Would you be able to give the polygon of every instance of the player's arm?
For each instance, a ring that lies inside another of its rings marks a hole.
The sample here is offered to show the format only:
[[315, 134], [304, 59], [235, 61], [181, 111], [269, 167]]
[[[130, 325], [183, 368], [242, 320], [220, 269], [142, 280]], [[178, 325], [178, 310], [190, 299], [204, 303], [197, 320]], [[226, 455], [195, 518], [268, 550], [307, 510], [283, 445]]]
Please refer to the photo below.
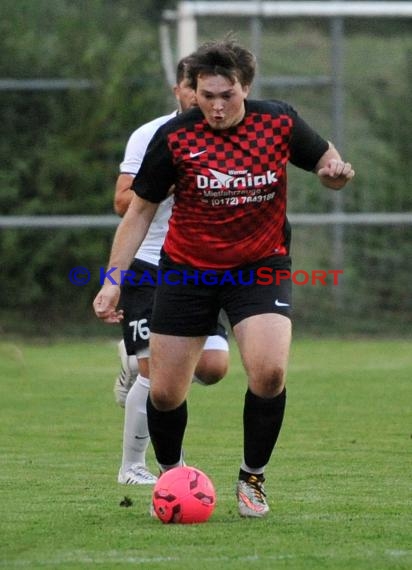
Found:
[[293, 128], [290, 146], [291, 153], [290, 160], [293, 164], [299, 167], [316, 173], [323, 185], [334, 190], [338, 190], [344, 187], [348, 181], [352, 179], [355, 174], [350, 163], [344, 161], [337, 150], [331, 142], [325, 140], [315, 131], [290, 107], [289, 111], [293, 121]]
[[135, 130], [130, 136], [127, 142], [123, 160], [120, 166], [120, 172], [116, 181], [113, 205], [115, 213], [123, 218], [135, 193], [131, 188], [135, 175], [139, 170], [143, 160], [148, 143], [153, 133], [149, 123], [142, 126]]
[[323, 185], [334, 190], [338, 190], [344, 187], [348, 181], [354, 177], [355, 173], [350, 163], [343, 160], [333, 144], [329, 142], [329, 147], [323, 155], [322, 155], [315, 168], [315, 172]]
[[120, 216], [124, 216], [131, 202], [134, 195], [135, 194], [131, 188], [132, 183], [135, 175], [124, 173], [122, 173], [118, 176], [115, 187], [114, 202], [113, 201], [114, 211]]
[[92, 305], [97, 317], [108, 323], [119, 323], [123, 317], [122, 312], [116, 310], [120, 294], [120, 286], [122, 279], [122, 272], [127, 271], [134, 257], [136, 251], [140, 246], [147, 232], [159, 204], [150, 202], [134, 195], [130, 204], [116, 231], [104, 282]]

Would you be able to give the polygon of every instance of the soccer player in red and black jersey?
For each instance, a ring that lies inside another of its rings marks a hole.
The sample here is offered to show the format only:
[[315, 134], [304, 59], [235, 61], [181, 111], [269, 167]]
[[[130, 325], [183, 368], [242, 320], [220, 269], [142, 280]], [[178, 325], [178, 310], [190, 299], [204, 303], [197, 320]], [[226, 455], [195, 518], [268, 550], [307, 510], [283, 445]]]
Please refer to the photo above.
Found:
[[[262, 518], [269, 510], [264, 488], [264, 472], [273, 452], [282, 424], [286, 400], [285, 379], [291, 335], [291, 282], [283, 278], [290, 269], [289, 245], [290, 233], [286, 216], [287, 172], [288, 163], [316, 174], [323, 185], [334, 190], [342, 189], [354, 175], [351, 165], [343, 160], [333, 145], [318, 134], [285, 102], [266, 102], [247, 100], [255, 70], [255, 57], [232, 40], [205, 43], [189, 59], [186, 72], [196, 95], [198, 107], [173, 119], [161, 127], [153, 137], [133, 186], [136, 194], [116, 233], [109, 264], [112, 278], [120, 282], [120, 271], [128, 268], [134, 253], [143, 238], [159, 203], [167, 197], [170, 188], [174, 186], [175, 201], [160, 265], [162, 277], [174, 275], [174, 280], [164, 278], [158, 283], [151, 325], [151, 385], [147, 408], [150, 435], [160, 469], [166, 470], [182, 463], [182, 444], [187, 421], [187, 395], [194, 369], [207, 335], [214, 329], [220, 308], [226, 311], [241, 355], [248, 383], [243, 406], [244, 452], [237, 483], [238, 508], [241, 516]], [[94, 301], [96, 316], [114, 323], [123, 317], [117, 309], [119, 286], [107, 280]], [[272, 279], [258, 279], [262, 268]]]

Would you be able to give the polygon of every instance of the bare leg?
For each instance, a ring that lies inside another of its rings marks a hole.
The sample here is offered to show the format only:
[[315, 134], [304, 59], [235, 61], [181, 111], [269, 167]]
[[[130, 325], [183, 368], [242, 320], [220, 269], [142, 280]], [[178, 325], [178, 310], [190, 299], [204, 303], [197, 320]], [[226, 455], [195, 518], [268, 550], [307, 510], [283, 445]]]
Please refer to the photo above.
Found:
[[263, 398], [270, 398], [279, 394], [284, 389], [291, 337], [291, 322], [288, 318], [278, 314], [263, 314], [247, 318], [236, 325], [233, 330], [247, 375], [249, 388], [254, 394]]
[[187, 412], [186, 399], [191, 383], [193, 374], [204, 344], [205, 337], [177, 337], [152, 333], [150, 340], [151, 353], [150, 366], [151, 387], [147, 405], [148, 426], [152, 443], [158, 463], [163, 470], [180, 464], [182, 460], [182, 444], [187, 421]]

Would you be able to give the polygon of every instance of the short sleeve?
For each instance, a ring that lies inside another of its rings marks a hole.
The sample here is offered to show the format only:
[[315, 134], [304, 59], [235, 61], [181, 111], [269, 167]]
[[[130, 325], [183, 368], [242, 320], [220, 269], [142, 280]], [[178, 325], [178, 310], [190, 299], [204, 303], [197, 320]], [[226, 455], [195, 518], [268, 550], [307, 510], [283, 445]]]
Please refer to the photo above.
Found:
[[290, 162], [298, 167], [311, 172], [315, 167], [322, 155], [329, 149], [329, 142], [323, 138], [315, 131], [294, 111], [293, 118], [293, 128], [290, 146]]
[[175, 180], [175, 168], [173, 162], [171, 153], [168, 147], [167, 139], [167, 135], [161, 127], [154, 135], [149, 144], [140, 168], [132, 184], [132, 188], [139, 197], [154, 203], [159, 203], [167, 197], [170, 189], [173, 185]]

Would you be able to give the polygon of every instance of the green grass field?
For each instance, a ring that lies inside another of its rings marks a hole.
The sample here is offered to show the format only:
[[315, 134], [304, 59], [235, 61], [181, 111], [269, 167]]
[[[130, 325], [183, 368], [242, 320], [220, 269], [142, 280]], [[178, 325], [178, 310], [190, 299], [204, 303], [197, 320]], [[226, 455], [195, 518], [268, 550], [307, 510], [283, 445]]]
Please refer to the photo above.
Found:
[[[232, 350], [230, 375], [218, 385], [210, 388], [194, 386], [189, 400], [190, 419], [185, 442], [186, 460], [209, 474], [217, 489], [218, 503], [212, 518], [204, 525], [164, 525], [148, 516], [151, 489], [122, 487], [116, 481], [120, 458], [122, 410], [115, 405], [111, 389], [118, 367], [115, 342], [111, 341], [24, 344], [18, 342], [0, 343], [1, 467], [0, 568], [99, 569], [272, 569], [315, 570], [412, 569], [412, 521], [411, 402], [412, 353], [409, 341], [296, 340], [293, 345], [288, 380], [288, 405], [284, 426], [275, 455], [267, 471], [267, 489], [272, 511], [265, 520], [243, 520], [237, 515], [234, 487], [241, 454], [241, 414], [245, 384], [236, 349]], [[125, 494], [134, 501], [129, 509], [119, 505]], [[149, 453], [149, 464], [154, 469], [153, 453]]]

